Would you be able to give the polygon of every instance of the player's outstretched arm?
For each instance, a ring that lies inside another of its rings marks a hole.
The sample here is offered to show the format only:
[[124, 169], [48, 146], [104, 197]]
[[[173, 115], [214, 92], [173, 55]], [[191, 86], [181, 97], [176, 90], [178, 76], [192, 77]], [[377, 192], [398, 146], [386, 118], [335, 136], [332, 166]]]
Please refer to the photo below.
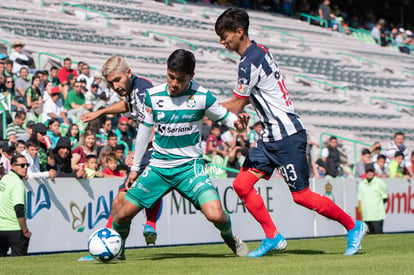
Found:
[[233, 97], [229, 100], [221, 103], [222, 106], [230, 112], [233, 113], [240, 113], [243, 111], [244, 107], [250, 103], [248, 97], [247, 99], [239, 98], [233, 95]]
[[103, 115], [112, 114], [116, 114], [123, 113], [128, 111], [128, 106], [126, 102], [122, 100], [120, 101], [115, 103], [110, 106], [107, 107], [93, 112], [86, 113], [81, 116], [81, 120], [85, 123], [93, 120]]

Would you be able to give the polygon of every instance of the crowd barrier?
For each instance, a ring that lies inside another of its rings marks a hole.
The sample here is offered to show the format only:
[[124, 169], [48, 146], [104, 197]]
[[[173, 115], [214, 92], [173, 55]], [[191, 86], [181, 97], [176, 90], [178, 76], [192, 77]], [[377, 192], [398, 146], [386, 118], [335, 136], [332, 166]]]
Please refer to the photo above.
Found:
[[[25, 182], [27, 190], [27, 209], [28, 227], [33, 233], [29, 247], [29, 253], [39, 253], [86, 250], [88, 237], [97, 229], [105, 226], [110, 212], [111, 204], [123, 179], [102, 179], [80, 180], [72, 178], [58, 178], [53, 182], [49, 180], [30, 180]], [[347, 232], [337, 223], [295, 204], [287, 186], [281, 179], [272, 179], [268, 181], [261, 180], [256, 186], [261, 194], [267, 207], [279, 230], [287, 238], [317, 237], [343, 235]], [[177, 245], [222, 242], [218, 230], [211, 224], [186, 200], [175, 191], [164, 196], [157, 225], [158, 237], [156, 245]], [[405, 180], [385, 179], [388, 186], [389, 199], [386, 205], [387, 217], [384, 223], [384, 232], [401, 232], [414, 231], [414, 199], [413, 184]], [[224, 208], [231, 216], [234, 232], [244, 240], [261, 240], [264, 236], [263, 231], [244, 206], [232, 188], [232, 179], [211, 179], [216, 186]], [[329, 182], [333, 188], [333, 200], [352, 216], [356, 217], [357, 195], [357, 179], [321, 179], [311, 181], [311, 188], [319, 194], [325, 194], [325, 185]], [[132, 222], [130, 234], [126, 244], [127, 247], [146, 247], [142, 233], [145, 215], [143, 210]]]

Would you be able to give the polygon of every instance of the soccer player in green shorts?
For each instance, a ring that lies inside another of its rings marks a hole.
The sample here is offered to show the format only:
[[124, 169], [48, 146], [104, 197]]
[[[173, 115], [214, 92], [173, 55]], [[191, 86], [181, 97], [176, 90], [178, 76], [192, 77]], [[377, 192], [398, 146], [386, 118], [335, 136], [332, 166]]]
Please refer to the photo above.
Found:
[[[153, 152], [149, 164], [136, 182], [127, 192], [124, 203], [114, 216], [113, 229], [119, 232], [124, 241], [128, 234], [132, 218], [144, 208], [150, 208], [166, 194], [172, 190], [176, 190], [187, 199], [198, 209], [218, 228], [224, 241], [237, 256], [247, 256], [249, 251], [245, 243], [232, 233], [230, 215], [223, 210], [216, 190], [206, 173], [201, 147], [201, 136], [202, 122], [205, 115], [214, 121], [219, 121], [230, 127], [240, 131], [245, 131], [249, 118], [248, 114], [242, 113], [237, 116], [229, 112], [221, 106], [210, 92], [192, 80], [194, 75], [195, 61], [194, 55], [186, 50], [180, 49], [173, 52], [169, 57], [167, 63], [167, 83], [158, 86], [147, 90], [144, 103], [144, 122], [140, 125], [136, 141], [142, 144], [148, 143], [154, 125]], [[134, 165], [138, 165], [145, 151], [145, 146], [138, 146], [134, 156]]]

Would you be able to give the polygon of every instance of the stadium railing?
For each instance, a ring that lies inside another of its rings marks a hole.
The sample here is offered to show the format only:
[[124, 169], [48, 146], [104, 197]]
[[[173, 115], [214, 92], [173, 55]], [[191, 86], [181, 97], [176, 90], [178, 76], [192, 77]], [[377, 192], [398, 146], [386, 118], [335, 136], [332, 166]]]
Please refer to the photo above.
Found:
[[[38, 68], [41, 68], [41, 56], [44, 55], [48, 56], [62, 60], [66, 59], [64, 58], [50, 53], [44, 52], [40, 52], [38, 55]], [[91, 66], [88, 64], [90, 69], [97, 71], [100, 71], [95, 67]], [[76, 64], [80, 63], [77, 61], [73, 61], [72, 59], [72, 63]]]
[[324, 19], [319, 18], [321, 17], [314, 16], [307, 14], [303, 13], [299, 13], [300, 18], [301, 17], [304, 17], [309, 24], [311, 24], [311, 20], [312, 20], [322, 23], [325, 27], [327, 30], [329, 26], [328, 25], [328, 21]]
[[373, 64], [377, 65], [380, 70], [382, 68], [381, 64], [375, 61], [362, 57], [348, 53], [342, 52], [338, 52], [337, 51], [336, 56], [341, 55], [347, 56], [351, 57], [355, 59], [361, 64], [361, 61], [364, 61]]
[[354, 159], [354, 164], [358, 163], [357, 162], [357, 155], [358, 157], [357, 148], [357, 144], [361, 145], [366, 146], [369, 148], [373, 145], [371, 144], [369, 144], [355, 140], [348, 138], [336, 135], [337, 134], [334, 134], [326, 132], [322, 132], [320, 135], [319, 141], [320, 149], [320, 156], [322, 155], [323, 145], [323, 137], [326, 136], [334, 136], [338, 139], [339, 139], [353, 143]]
[[150, 33], [161, 36], [165, 37], [169, 39], [169, 43], [171, 46], [171, 41], [174, 40], [184, 43], [190, 46], [194, 52], [196, 49], [196, 45], [194, 43], [190, 42], [184, 40], [170, 35], [164, 34], [150, 30], [149, 30], [147, 31], [146, 31], [144, 36], [147, 37], [148, 37]]
[[397, 109], [395, 110], [400, 111], [400, 106], [412, 109], [414, 109], [414, 107], [413, 105], [409, 105], [402, 103], [391, 100], [384, 98], [375, 96], [371, 96], [369, 102], [372, 106], [373, 105], [373, 101], [376, 100], [384, 101], [385, 102], [396, 105]]
[[273, 27], [267, 26], [262, 26], [261, 30], [260, 35], [263, 35], [264, 34], [264, 30], [268, 30], [281, 33], [282, 35], [281, 40], [283, 44], [285, 41], [285, 36], [289, 36], [300, 39], [301, 41], [301, 47], [305, 48], [305, 41], [303, 37], [289, 33], [285, 31], [279, 30]]
[[85, 13], [85, 21], [88, 21], [88, 16], [87, 11], [95, 13], [105, 16], [107, 19], [107, 26], [109, 29], [110, 25], [110, 16], [106, 13], [92, 9], [89, 8], [78, 4], [73, 4], [68, 2], [64, 2], [62, 5], [62, 13], [65, 13], [65, 6], [69, 6], [76, 7], [83, 9], [84, 9]]
[[296, 79], [299, 78], [303, 78], [309, 80], [313, 82], [317, 82], [318, 84], [318, 88], [321, 89], [321, 86], [322, 84], [325, 85], [332, 87], [335, 89], [340, 89], [344, 91], [344, 96], [347, 96], [347, 87], [343, 86], [339, 86], [331, 83], [329, 83], [325, 81], [309, 77], [304, 75], [298, 74], [294, 74], [293, 77], [293, 82], [296, 82]]
[[217, 56], [217, 57], [219, 60], [222, 55], [223, 55], [232, 59], [238, 60], [241, 58], [238, 56], [233, 55], [228, 52], [224, 51], [220, 51]]
[[12, 44], [12, 43], [6, 40], [2, 39], [0, 39], [0, 42], [2, 42], [8, 45], [8, 54], [10, 55], [11, 54]]

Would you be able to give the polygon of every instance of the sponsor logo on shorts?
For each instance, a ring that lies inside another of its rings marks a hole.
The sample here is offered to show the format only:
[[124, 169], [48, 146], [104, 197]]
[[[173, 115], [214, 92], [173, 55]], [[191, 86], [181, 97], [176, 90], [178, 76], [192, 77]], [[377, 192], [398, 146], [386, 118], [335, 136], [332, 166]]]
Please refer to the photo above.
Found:
[[149, 193], [150, 193], [150, 189], [149, 191], [148, 189], [144, 187], [142, 183], [138, 183], [138, 184], [137, 188], [144, 191], [144, 192]]

